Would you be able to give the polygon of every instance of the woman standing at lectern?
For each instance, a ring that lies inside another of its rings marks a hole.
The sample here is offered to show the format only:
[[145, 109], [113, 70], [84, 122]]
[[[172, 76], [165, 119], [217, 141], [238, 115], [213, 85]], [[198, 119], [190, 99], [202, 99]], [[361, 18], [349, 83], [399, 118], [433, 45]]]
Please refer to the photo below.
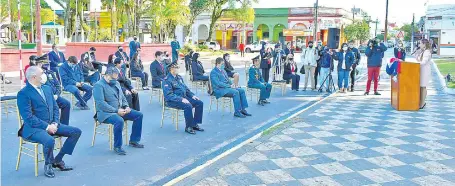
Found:
[[427, 95], [427, 91], [426, 87], [428, 86], [431, 76], [431, 65], [433, 61], [432, 60], [432, 49], [428, 39], [422, 39], [419, 45], [419, 49], [413, 54], [416, 59], [420, 64], [420, 109], [423, 109], [426, 105], [426, 104], [425, 100]]

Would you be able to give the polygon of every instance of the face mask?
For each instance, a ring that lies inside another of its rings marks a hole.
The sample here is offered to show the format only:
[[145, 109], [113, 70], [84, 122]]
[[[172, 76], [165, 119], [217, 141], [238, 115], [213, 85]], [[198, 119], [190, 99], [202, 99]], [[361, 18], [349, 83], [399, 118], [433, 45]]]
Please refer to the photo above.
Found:
[[119, 51], [122, 52], [123, 52], [123, 48], [120, 48]]
[[224, 63], [223, 63], [220, 65], [220, 69], [224, 69], [225, 67]]
[[115, 79], [112, 77], [110, 77], [109, 84], [110, 85], [115, 85], [117, 81], [117, 79]]
[[349, 48], [353, 48], [354, 46], [353, 45], [349, 45]]
[[47, 76], [44, 72], [41, 76], [40, 84], [41, 82], [41, 84], [45, 84], [47, 81]]
[[348, 47], [344, 46], [346, 47], [343, 47], [344, 52], [345, 51], [348, 50]]
[[313, 45], [309, 45], [309, 48], [313, 48]]
[[134, 38], [135, 42], [137, 39], [135, 36]]

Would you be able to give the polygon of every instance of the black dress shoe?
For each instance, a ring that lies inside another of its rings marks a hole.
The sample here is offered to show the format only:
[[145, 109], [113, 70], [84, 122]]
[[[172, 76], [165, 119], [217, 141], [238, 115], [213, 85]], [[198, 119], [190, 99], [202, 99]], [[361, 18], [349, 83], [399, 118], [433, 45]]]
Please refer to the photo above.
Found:
[[186, 127], [185, 129], [185, 133], [186, 132], [190, 134], [194, 134], [192, 135], [196, 134], [196, 133], [192, 127]]
[[241, 113], [242, 114], [246, 116], [253, 116], [246, 111], [247, 110], [242, 110]]
[[139, 143], [140, 142], [134, 142], [130, 141], [129, 144], [129, 146], [136, 148], [144, 148], [144, 145]]
[[61, 161], [57, 163], [53, 163], [52, 166], [53, 168], [57, 168], [61, 171], [68, 171], [73, 170], [73, 168], [65, 165], [64, 161]]
[[365, 92], [364, 94], [365, 96], [370, 94], [368, 93], [370, 92]]
[[266, 104], [270, 104], [271, 102], [266, 99], [262, 101]]
[[374, 95], [382, 95], [378, 92], [374, 92]]
[[126, 155], [126, 151], [125, 151], [120, 147], [116, 147], [115, 149], [114, 147], [114, 152], [119, 155]]
[[55, 176], [54, 171], [52, 167], [52, 164], [48, 164], [44, 166], [44, 175], [49, 178], [54, 178]]
[[191, 129], [202, 132], [205, 130], [198, 125], [197, 125]]
[[258, 103], [258, 105], [264, 106], [266, 104], [262, 101], [264, 100], [259, 100]]
[[241, 113], [234, 113], [234, 117], [245, 118], [246, 116]]

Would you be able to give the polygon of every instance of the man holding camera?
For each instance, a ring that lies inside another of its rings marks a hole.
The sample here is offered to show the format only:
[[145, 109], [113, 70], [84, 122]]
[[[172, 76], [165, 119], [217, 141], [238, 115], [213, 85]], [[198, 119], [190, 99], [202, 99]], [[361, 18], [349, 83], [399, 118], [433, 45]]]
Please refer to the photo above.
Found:
[[381, 65], [382, 67], [382, 60], [384, 56], [384, 53], [387, 49], [383, 42], [379, 43], [381, 41], [377, 38], [369, 41], [365, 53], [367, 57], [368, 77], [366, 89], [364, 95], [368, 95], [370, 90], [371, 84], [371, 82], [374, 78], [374, 95], [382, 95], [377, 91]]

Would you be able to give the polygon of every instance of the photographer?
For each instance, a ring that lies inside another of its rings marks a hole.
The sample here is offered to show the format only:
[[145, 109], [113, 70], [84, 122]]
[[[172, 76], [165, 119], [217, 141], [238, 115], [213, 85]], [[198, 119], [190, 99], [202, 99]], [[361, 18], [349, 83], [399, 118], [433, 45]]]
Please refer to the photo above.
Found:
[[364, 95], [368, 95], [370, 90], [371, 84], [371, 82], [374, 78], [374, 95], [380, 95], [378, 91], [377, 91], [380, 72], [380, 71], [382, 64], [382, 60], [384, 56], [384, 52], [388, 49], [387, 48], [382, 41], [379, 45], [380, 40], [376, 38], [369, 41], [365, 53], [367, 57], [368, 78], [367, 83], [366, 90], [364, 94]]

